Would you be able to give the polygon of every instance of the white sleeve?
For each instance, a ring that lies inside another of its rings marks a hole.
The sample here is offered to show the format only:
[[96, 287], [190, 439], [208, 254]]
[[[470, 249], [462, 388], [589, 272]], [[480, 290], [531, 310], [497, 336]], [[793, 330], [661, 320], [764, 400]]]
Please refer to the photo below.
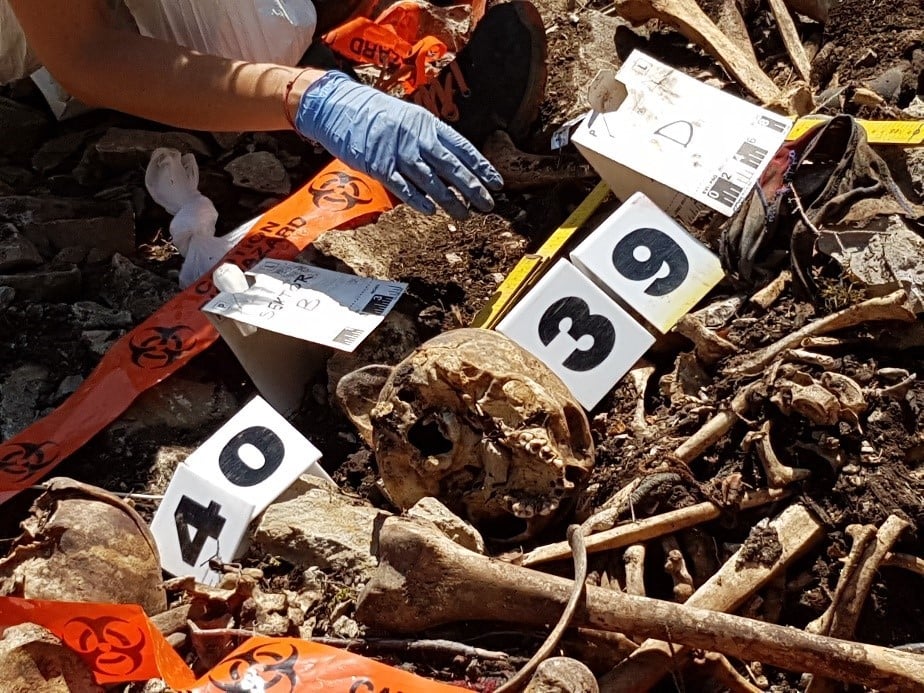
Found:
[[144, 35], [170, 41], [201, 52], [254, 62], [269, 62], [295, 66], [313, 40], [317, 21], [315, 8], [311, 0], [126, 0], [126, 4], [134, 17], [140, 31]]
[[25, 36], [17, 19], [6, 0], [0, 0], [0, 85], [28, 75], [40, 66], [35, 57], [28, 48]]

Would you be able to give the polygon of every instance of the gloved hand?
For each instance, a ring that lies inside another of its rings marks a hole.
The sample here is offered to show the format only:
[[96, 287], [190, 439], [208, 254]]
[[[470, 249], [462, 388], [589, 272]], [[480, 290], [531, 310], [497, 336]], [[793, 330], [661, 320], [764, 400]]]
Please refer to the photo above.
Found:
[[504, 185], [500, 174], [466, 139], [420, 106], [408, 103], [352, 80], [343, 73], [331, 70], [307, 88], [301, 98], [294, 122], [300, 134], [317, 142], [346, 164], [379, 180], [391, 193], [421, 212], [431, 214], [436, 210], [433, 200], [457, 220], [468, 216], [468, 209], [448, 187], [453, 185], [476, 210], [487, 212], [493, 208], [493, 200], [487, 189], [498, 190]]

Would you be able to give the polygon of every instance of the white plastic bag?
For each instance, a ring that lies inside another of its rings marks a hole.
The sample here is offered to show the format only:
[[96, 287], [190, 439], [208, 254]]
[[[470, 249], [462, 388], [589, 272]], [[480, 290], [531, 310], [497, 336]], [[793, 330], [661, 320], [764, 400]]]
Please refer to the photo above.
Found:
[[6, 0], [0, 0], [0, 84], [4, 84], [28, 75], [40, 66], [34, 55], [30, 51], [20, 25]]
[[181, 155], [178, 150], [167, 148], [158, 148], [153, 153], [146, 170], [145, 185], [152, 198], [173, 216], [170, 226], [171, 240], [185, 259], [179, 274], [180, 287], [185, 288], [211, 269], [246, 233], [249, 227], [245, 225], [221, 237], [214, 236], [218, 213], [212, 202], [198, 191], [199, 173], [195, 157], [191, 154]]
[[250, 0], [243, 2], [232, 0], [175, 0], [156, 2], [149, 0], [126, 0], [126, 5], [134, 17], [140, 31], [143, 35], [172, 41], [189, 48], [214, 55], [254, 62], [270, 62], [295, 66], [313, 39], [317, 21], [315, 8], [310, 0]]

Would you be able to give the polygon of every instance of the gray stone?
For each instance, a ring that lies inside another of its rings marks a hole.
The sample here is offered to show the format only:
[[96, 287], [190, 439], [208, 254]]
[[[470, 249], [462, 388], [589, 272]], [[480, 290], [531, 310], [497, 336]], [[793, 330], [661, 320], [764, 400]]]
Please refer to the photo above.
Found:
[[45, 133], [49, 125], [50, 121], [42, 111], [30, 107], [5, 97], [0, 97], [0, 121], [4, 137], [0, 137], [0, 155], [12, 155], [32, 152]]
[[117, 425], [133, 428], [163, 427], [186, 431], [212, 427], [223, 423], [239, 409], [238, 404], [234, 396], [217, 384], [210, 382], [199, 382], [175, 376], [142, 394], [123, 415]]
[[75, 267], [66, 270], [0, 275], [0, 286], [6, 286], [15, 290], [17, 298], [23, 300], [53, 302], [70, 300], [81, 290], [82, 276], [80, 270]]
[[431, 522], [444, 534], [456, 543], [470, 550], [484, 554], [485, 546], [482, 536], [474, 527], [457, 516], [438, 500], [432, 497], [424, 497], [407, 511], [407, 516], [413, 518]]
[[84, 329], [115, 328], [129, 327], [133, 325], [132, 314], [126, 310], [110, 309], [92, 301], [79, 301], [70, 306], [76, 325]]
[[0, 312], [10, 306], [15, 299], [16, 293], [14, 288], [6, 285], [0, 285]]
[[0, 272], [17, 271], [21, 269], [37, 267], [42, 264], [43, 260], [41, 255], [33, 243], [26, 238], [11, 224], [0, 224]]
[[145, 318], [174, 296], [180, 290], [177, 284], [137, 266], [124, 256], [117, 254], [112, 257], [111, 268], [100, 291], [100, 297], [111, 306], [130, 311], [134, 321], [139, 322]]
[[387, 513], [343, 494], [332, 484], [316, 477], [302, 476], [278, 500], [267, 508], [253, 537], [254, 545], [270, 555], [274, 555], [302, 568], [314, 566], [326, 571], [334, 571], [342, 577], [352, 577], [355, 583], [367, 581], [377, 562], [373, 555], [371, 546], [375, 526]]
[[291, 182], [284, 166], [275, 155], [265, 151], [258, 151], [245, 154], [236, 158], [226, 165], [225, 169], [232, 177], [234, 185], [243, 188], [265, 193], [284, 195], [290, 194], [291, 188]]
[[130, 203], [123, 201], [108, 202], [56, 197], [8, 196], [0, 198], [0, 219], [13, 223], [37, 248], [46, 257], [51, 257], [61, 249], [74, 246], [101, 249], [108, 257], [116, 253], [133, 253], [135, 247], [134, 224], [134, 214]]
[[57, 168], [69, 158], [77, 153], [91, 134], [89, 130], [80, 130], [45, 141], [32, 157], [32, 167], [40, 173], [46, 173]]
[[53, 397], [54, 403], [59, 403], [63, 401], [77, 390], [84, 378], [80, 375], [70, 375], [62, 379]]
[[87, 248], [79, 246], [68, 246], [60, 250], [54, 257], [51, 263], [53, 266], [76, 265], [80, 265], [87, 258], [88, 252]]
[[139, 167], [146, 167], [154, 150], [163, 147], [176, 149], [183, 153], [193, 153], [210, 157], [210, 150], [203, 140], [191, 134], [183, 132], [159, 132], [136, 129], [127, 129], [112, 127], [91, 148], [99, 162], [111, 168], [121, 170]]
[[20, 432], [33, 422], [44, 398], [53, 390], [54, 386], [50, 379], [50, 371], [40, 364], [26, 363], [12, 370], [4, 379], [0, 388], [0, 429], [3, 439], [8, 439]]
[[86, 330], [81, 333], [81, 340], [87, 345], [91, 352], [102, 357], [121, 334], [117, 331], [102, 329], [96, 330]]

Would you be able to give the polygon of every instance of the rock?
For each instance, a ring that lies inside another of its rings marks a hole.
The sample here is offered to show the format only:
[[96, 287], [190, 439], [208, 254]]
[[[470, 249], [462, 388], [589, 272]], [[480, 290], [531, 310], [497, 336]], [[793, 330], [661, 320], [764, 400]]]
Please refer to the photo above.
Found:
[[208, 157], [212, 153], [203, 140], [187, 132], [160, 132], [112, 127], [87, 151], [92, 151], [99, 162], [113, 169], [123, 170], [140, 167], [145, 169], [154, 150], [162, 147], [176, 149], [183, 153], [193, 153]]
[[88, 249], [80, 246], [68, 246], [60, 250], [54, 257], [51, 262], [51, 266], [59, 266], [79, 265], [85, 261], [88, 256]]
[[43, 301], [48, 302], [67, 301], [80, 291], [83, 276], [78, 268], [74, 267], [66, 270], [0, 275], [0, 285], [12, 288], [20, 300]]
[[140, 395], [118, 421], [118, 425], [133, 428], [147, 428], [161, 426], [176, 430], [188, 431], [215, 426], [229, 419], [239, 408], [236, 399], [220, 384], [212, 382], [197, 382], [177, 375]]
[[62, 643], [54, 634], [42, 627], [31, 623], [24, 623], [4, 629], [0, 638], [0, 690], [16, 693], [66, 693], [78, 691], [85, 693], [102, 693], [105, 689], [95, 684], [93, 673], [77, 653]]
[[218, 146], [224, 151], [231, 151], [241, 139], [244, 133], [240, 132], [211, 132], [210, 134]]
[[54, 387], [50, 379], [50, 371], [42, 365], [26, 363], [12, 370], [3, 381], [0, 387], [0, 429], [3, 439], [8, 439], [24, 429], [35, 420], [42, 405], [42, 400], [51, 392]]
[[140, 605], [150, 615], [163, 612], [167, 606], [158, 551], [145, 521], [126, 503], [107, 491], [58, 476], [50, 482], [48, 491], [37, 498], [31, 509], [31, 516], [22, 523], [23, 532], [8, 555], [0, 561], [0, 594], [26, 598]]
[[187, 603], [172, 608], [151, 617], [151, 623], [165, 636], [180, 632], [185, 631], [188, 626], [187, 622], [190, 616], [192, 605]]
[[45, 141], [32, 157], [32, 167], [40, 173], [46, 173], [59, 167], [69, 158], [77, 153], [92, 133], [92, 131], [84, 130], [80, 130]]
[[11, 305], [15, 298], [16, 292], [14, 288], [10, 286], [0, 284], [0, 311], [4, 310]]
[[5, 223], [0, 225], [0, 272], [7, 272], [36, 267], [42, 264], [43, 258], [33, 243], [23, 236], [12, 224]]
[[869, 82], [867, 87], [891, 104], [897, 101], [905, 74], [911, 69], [911, 64], [907, 61], [900, 61], [899, 63], [888, 69]]
[[245, 154], [234, 159], [225, 166], [225, 170], [232, 175], [233, 184], [239, 187], [265, 193], [287, 195], [291, 192], [291, 181], [283, 165], [275, 155], [264, 151], [258, 151]]
[[117, 254], [112, 256], [111, 269], [100, 291], [100, 297], [112, 307], [130, 311], [134, 321], [139, 322], [147, 317], [176, 294], [180, 290], [177, 284], [137, 266], [124, 256]]
[[331, 399], [335, 401], [335, 393], [337, 384], [344, 375], [371, 363], [397, 364], [411, 352], [420, 342], [414, 322], [404, 314], [393, 310], [387, 315], [382, 323], [352, 352], [335, 351], [327, 362], [328, 390]]
[[104, 329], [99, 329], [95, 330], [86, 330], [81, 333], [81, 339], [89, 348], [91, 352], [99, 356], [103, 356], [118, 337], [119, 333], [116, 331]]
[[135, 248], [134, 214], [130, 203], [123, 201], [98, 201], [61, 197], [8, 196], [0, 198], [0, 219], [13, 223], [25, 237], [29, 239], [44, 256], [49, 258], [63, 248], [78, 246], [100, 250], [110, 256], [116, 253], [133, 253]]
[[129, 327], [133, 325], [132, 314], [128, 311], [108, 308], [92, 301], [79, 301], [74, 303], [70, 307], [76, 326], [86, 329], [108, 328], [108, 329]]
[[49, 125], [50, 121], [42, 111], [30, 107], [5, 97], [0, 97], [0, 122], [2, 126], [3, 135], [0, 139], [0, 155], [7, 156], [32, 152], [45, 133]]
[[584, 664], [577, 660], [565, 657], [553, 657], [542, 662], [538, 667], [533, 677], [524, 689], [524, 693], [599, 693], [599, 688], [595, 677], [591, 670]]
[[58, 404], [62, 402], [68, 397], [75, 392], [83, 381], [82, 375], [70, 375], [63, 378], [59, 384], [57, 389], [54, 394], [52, 400], [52, 404]]
[[432, 497], [426, 497], [421, 499], [407, 511], [407, 516], [413, 518], [431, 522], [435, 525], [448, 537], [461, 546], [479, 553], [485, 553], [485, 545], [482, 536], [474, 527], [457, 516], [438, 500]]
[[388, 513], [344, 495], [332, 484], [316, 477], [302, 476], [274, 503], [267, 508], [253, 537], [253, 544], [267, 554], [277, 556], [304, 569], [315, 565], [322, 570], [334, 572], [355, 583], [367, 581], [377, 562], [370, 549], [375, 525]]

